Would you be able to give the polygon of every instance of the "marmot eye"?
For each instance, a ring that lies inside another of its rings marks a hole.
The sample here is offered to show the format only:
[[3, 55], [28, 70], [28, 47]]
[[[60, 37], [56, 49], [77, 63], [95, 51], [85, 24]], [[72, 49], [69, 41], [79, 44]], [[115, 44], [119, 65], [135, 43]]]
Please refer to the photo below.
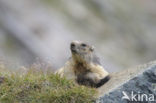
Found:
[[86, 47], [88, 45], [84, 44], [81, 44], [82, 47]]

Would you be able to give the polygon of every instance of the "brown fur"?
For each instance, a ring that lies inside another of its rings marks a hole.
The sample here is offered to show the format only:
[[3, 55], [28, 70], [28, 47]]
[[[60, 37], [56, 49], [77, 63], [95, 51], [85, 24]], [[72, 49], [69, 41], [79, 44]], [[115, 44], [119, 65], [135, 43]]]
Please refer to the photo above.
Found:
[[109, 74], [100, 64], [98, 60], [98, 58], [94, 53], [93, 47], [88, 45], [88, 44], [82, 42], [76, 41], [75, 41], [71, 43], [71, 50], [72, 56], [63, 67], [56, 72], [58, 74], [60, 74], [60, 76], [64, 76], [68, 79], [72, 79], [75, 80], [76, 83], [83, 85], [94, 87], [98, 87], [102, 85], [109, 80]]

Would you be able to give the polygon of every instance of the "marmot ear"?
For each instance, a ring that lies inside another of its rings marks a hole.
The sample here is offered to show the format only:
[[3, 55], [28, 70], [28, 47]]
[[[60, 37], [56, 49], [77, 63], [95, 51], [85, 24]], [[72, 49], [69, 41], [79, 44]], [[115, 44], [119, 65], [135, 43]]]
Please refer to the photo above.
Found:
[[94, 51], [94, 46], [91, 46], [90, 51]]

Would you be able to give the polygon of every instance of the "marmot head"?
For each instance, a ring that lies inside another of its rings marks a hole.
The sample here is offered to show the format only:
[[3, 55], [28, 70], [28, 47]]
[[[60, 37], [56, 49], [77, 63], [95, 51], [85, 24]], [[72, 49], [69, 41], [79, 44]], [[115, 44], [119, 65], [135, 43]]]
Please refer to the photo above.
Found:
[[72, 55], [72, 58], [77, 62], [83, 62], [81, 63], [85, 62], [90, 63], [88, 62], [95, 61], [94, 59], [97, 59], [95, 57], [94, 50], [93, 46], [91, 46], [86, 43], [78, 41], [73, 41], [70, 46], [71, 51]]

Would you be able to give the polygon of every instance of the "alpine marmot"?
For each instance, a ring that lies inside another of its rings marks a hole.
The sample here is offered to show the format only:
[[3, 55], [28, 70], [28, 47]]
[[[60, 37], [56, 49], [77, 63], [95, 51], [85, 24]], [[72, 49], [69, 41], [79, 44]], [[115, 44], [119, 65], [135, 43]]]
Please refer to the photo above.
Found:
[[90, 86], [88, 87], [93, 87], [97, 88], [101, 86], [108, 81], [110, 77], [109, 78], [109, 74], [101, 65], [99, 59], [95, 54], [93, 46], [91, 46], [86, 43], [78, 41], [74, 41], [70, 44], [70, 48], [72, 56], [69, 59], [64, 66], [57, 71], [56, 70], [56, 74], [59, 74], [62, 78], [64, 75], [67, 79], [71, 79], [76, 81], [75, 82], [81, 85]]

